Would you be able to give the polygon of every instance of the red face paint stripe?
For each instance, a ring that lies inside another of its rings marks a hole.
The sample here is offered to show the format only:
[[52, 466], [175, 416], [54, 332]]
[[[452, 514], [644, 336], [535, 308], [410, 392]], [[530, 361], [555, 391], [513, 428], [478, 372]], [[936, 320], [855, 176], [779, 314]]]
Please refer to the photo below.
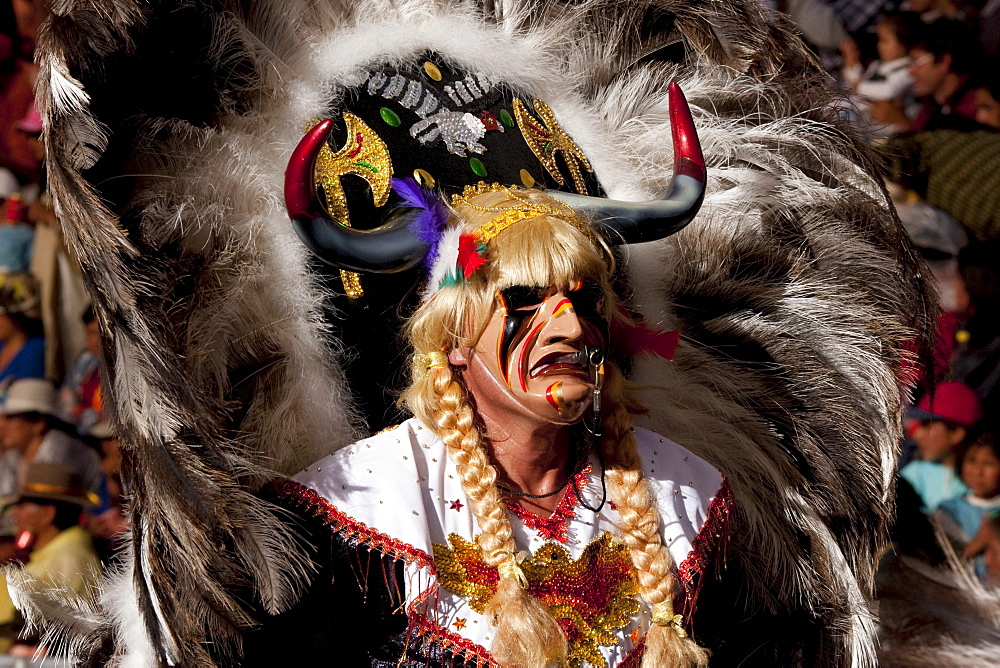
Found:
[[546, 398], [548, 401], [556, 410], [561, 412], [561, 394], [562, 382], [558, 381], [548, 387], [546, 391]]
[[534, 340], [542, 328], [546, 324], [545, 320], [536, 326], [529, 334], [526, 338], [518, 359], [518, 364], [519, 378], [522, 391], [527, 391], [526, 379], [527, 371], [525, 368], [525, 356], [528, 350], [532, 347]]
[[572, 302], [567, 298], [565, 298], [559, 302], [554, 309], [553, 316], [554, 317], [561, 315], [563, 312], [572, 311], [573, 307]]

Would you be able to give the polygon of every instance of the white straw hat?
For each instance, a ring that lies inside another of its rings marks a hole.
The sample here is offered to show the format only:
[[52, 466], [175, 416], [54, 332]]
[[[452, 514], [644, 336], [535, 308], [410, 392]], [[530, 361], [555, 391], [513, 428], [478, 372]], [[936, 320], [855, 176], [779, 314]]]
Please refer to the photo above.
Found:
[[5, 415], [15, 415], [27, 413], [36, 413], [53, 416], [57, 416], [56, 397], [56, 390], [49, 380], [34, 378], [15, 380], [8, 388], [4, 402], [0, 412]]

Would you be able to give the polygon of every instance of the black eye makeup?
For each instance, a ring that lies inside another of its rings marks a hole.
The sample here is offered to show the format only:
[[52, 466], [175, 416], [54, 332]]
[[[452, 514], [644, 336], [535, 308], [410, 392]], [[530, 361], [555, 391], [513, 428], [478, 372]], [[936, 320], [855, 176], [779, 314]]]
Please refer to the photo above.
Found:
[[551, 290], [547, 287], [513, 285], [498, 291], [503, 305], [507, 312], [527, 310], [537, 310], [547, 297]]
[[567, 295], [579, 317], [598, 323], [604, 323], [602, 312], [604, 301], [604, 293], [599, 285], [590, 281], [584, 281], [579, 289], [569, 291]]
[[526, 321], [536, 314], [549, 291], [549, 287], [527, 286], [510, 286], [498, 291], [497, 296], [499, 302], [504, 313], [503, 331], [497, 349], [497, 356], [498, 366], [505, 381], [509, 384], [508, 376], [510, 352], [514, 344], [522, 330]]

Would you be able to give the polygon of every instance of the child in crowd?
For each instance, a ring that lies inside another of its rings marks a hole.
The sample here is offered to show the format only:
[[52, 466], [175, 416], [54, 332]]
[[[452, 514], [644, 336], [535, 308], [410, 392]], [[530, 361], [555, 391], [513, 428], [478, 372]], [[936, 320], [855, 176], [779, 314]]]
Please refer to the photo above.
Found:
[[0, 272], [7, 273], [23, 273], [29, 270], [31, 262], [34, 237], [34, 227], [26, 222], [27, 218], [27, 208], [22, 200], [20, 192], [14, 192], [6, 195], [0, 210]]
[[101, 399], [98, 357], [100, 350], [100, 342], [99, 327], [93, 307], [88, 307], [82, 317], [86, 335], [86, 347], [77, 358], [59, 393], [60, 411], [75, 425], [80, 435], [87, 435], [92, 427], [101, 417]]
[[[868, 118], [871, 105], [877, 102], [890, 102], [903, 108], [913, 103], [912, 91], [913, 78], [909, 71], [911, 60], [908, 54], [907, 40], [920, 23], [919, 17], [912, 13], [893, 12], [882, 15], [876, 26], [878, 59], [872, 62], [867, 69], [862, 70], [860, 52], [854, 40], [848, 40], [841, 46], [844, 62], [842, 73], [844, 85], [854, 93], [855, 102], [859, 110]], [[877, 129], [881, 134], [890, 135], [896, 134], [904, 129], [890, 125], [884, 125]]]
[[982, 417], [982, 409], [980, 399], [972, 389], [960, 382], [948, 382], [937, 386], [932, 394], [925, 395], [908, 416], [916, 421], [911, 428], [911, 435], [917, 447], [917, 459], [904, 466], [899, 475], [909, 482], [922, 499], [925, 512], [932, 512], [945, 500], [970, 491], [957, 475], [954, 466], [956, 454], [960, 446], [972, 436], [976, 425]]
[[[1000, 444], [990, 433], [985, 433], [968, 447], [961, 459], [960, 468], [962, 480], [969, 490], [967, 494], [956, 496], [941, 503], [935, 515], [948, 535], [963, 545], [968, 543], [978, 532], [984, 520], [1000, 512]], [[982, 556], [975, 559], [975, 573], [982, 579], [987, 572]]]

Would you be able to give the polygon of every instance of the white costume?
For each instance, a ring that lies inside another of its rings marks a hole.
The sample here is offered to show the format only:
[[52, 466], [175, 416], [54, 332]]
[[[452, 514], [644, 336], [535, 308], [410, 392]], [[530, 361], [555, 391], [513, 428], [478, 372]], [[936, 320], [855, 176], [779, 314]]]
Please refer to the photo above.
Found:
[[[475, 537], [479, 532], [455, 468], [441, 439], [414, 418], [396, 427], [342, 449], [295, 476], [294, 480], [309, 489], [298, 492], [335, 531], [345, 532], [370, 548], [406, 562], [405, 598], [410, 627], [422, 640], [440, 643], [470, 659], [489, 659], [492, 627], [481, 613], [491, 580], [495, 585], [497, 568], [484, 565]], [[627, 549], [617, 538], [618, 513], [610, 502], [597, 514], [581, 506], [570, 484], [554, 515], [545, 520], [509, 503], [517, 546], [528, 553], [522, 565], [531, 584], [530, 591], [543, 600], [568, 632], [571, 666], [586, 661], [592, 665], [625, 666], [631, 650], [639, 644], [650, 623], [650, 610], [635, 594], [635, 574]], [[646, 430], [636, 428], [638, 451], [661, 517], [661, 532], [676, 564], [689, 601], [695, 596], [700, 576], [725, 529], [731, 502], [723, 476], [712, 466], [675, 443]], [[599, 462], [594, 458], [574, 479], [588, 505], [597, 509], [602, 497]]]

